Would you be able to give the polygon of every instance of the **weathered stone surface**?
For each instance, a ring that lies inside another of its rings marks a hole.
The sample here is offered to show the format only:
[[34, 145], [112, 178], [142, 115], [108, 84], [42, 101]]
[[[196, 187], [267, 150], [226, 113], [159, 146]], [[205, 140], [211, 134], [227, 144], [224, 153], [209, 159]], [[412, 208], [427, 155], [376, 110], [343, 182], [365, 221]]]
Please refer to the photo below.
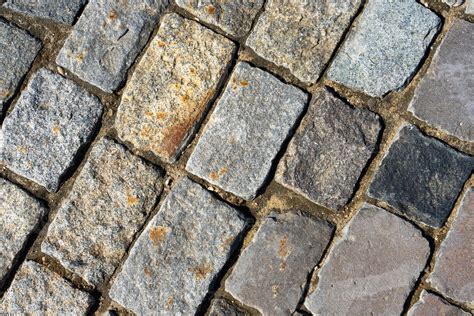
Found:
[[28, 237], [35, 229], [47, 212], [47, 208], [25, 191], [7, 180], [0, 178], [0, 271], [0, 281], [5, 277], [10, 270], [15, 257], [22, 249]]
[[102, 106], [98, 99], [71, 81], [49, 71], [41, 68], [31, 79], [27, 87], [22, 93], [13, 110], [5, 120], [0, 133], [0, 159], [10, 170], [43, 186], [50, 192], [57, 191], [63, 176], [72, 164], [79, 149], [89, 141], [102, 113]]
[[130, 0], [126, 1], [106, 0], [93, 0], [89, 2], [57, 57], [56, 62], [61, 66], [68, 69], [82, 79], [94, 85], [107, 92], [111, 92], [117, 88], [125, 78], [128, 69], [146, 43], [161, 13], [169, 2], [168, 0]]
[[463, 198], [462, 203], [449, 231], [436, 256], [435, 266], [433, 271], [429, 277], [428, 282], [446, 296], [458, 301], [470, 304], [474, 304], [474, 275], [469, 267], [474, 267], [474, 200], [474, 188], [471, 187]]
[[57, 0], [53, 1], [49, 0], [7, 0], [4, 6], [15, 11], [34, 17], [44, 18], [71, 25], [82, 6], [86, 3], [86, 0]]
[[301, 194], [314, 202], [333, 209], [338, 209], [345, 205], [353, 195], [355, 187], [363, 169], [374, 152], [382, 125], [379, 116], [367, 110], [354, 108], [328, 91], [324, 90], [314, 96], [307, 113], [291, 141], [287, 150], [277, 169], [276, 181]]
[[236, 306], [230, 303], [226, 300], [224, 299], [218, 298], [212, 300], [207, 314], [209, 316], [240, 316], [249, 315], [249, 313], [248, 313]]
[[185, 9], [203, 21], [207, 23], [218, 27], [224, 31], [235, 37], [243, 37], [249, 32], [253, 21], [263, 4], [264, 0], [247, 0], [231, 1], [209, 0], [204, 1], [198, 0], [176, 0], [177, 5]]
[[173, 162], [182, 149], [187, 145], [188, 141], [194, 134], [197, 124], [208, 106], [209, 101], [214, 95], [219, 82], [231, 60], [235, 46], [231, 41], [203, 27], [199, 23], [182, 18], [174, 13], [162, 17], [158, 35], [154, 38], [126, 87], [118, 113], [115, 125], [120, 138], [131, 143], [140, 150], [152, 152], [167, 162]]
[[246, 305], [253, 307], [265, 315], [289, 315], [295, 310], [304, 290], [308, 275], [318, 263], [332, 236], [333, 226], [324, 221], [315, 220], [300, 214], [287, 213], [278, 215], [273, 214], [266, 218], [249, 246], [243, 251], [225, 285], [225, 289], [234, 297]]
[[419, 301], [411, 307], [407, 314], [409, 316], [430, 316], [435, 315], [458, 316], [465, 316], [472, 315], [459, 308], [450, 304], [444, 300], [437, 296], [429, 293], [423, 290]]
[[415, 95], [408, 109], [417, 117], [464, 140], [474, 141], [474, 53], [474, 24], [461, 20], [457, 20], [447, 33], [436, 53], [427, 72], [415, 90]]
[[441, 1], [451, 7], [457, 7], [463, 4], [464, 2], [464, 0], [443, 0]]
[[467, 14], [474, 15], [474, 0], [467, 0], [466, 3], [467, 1], [465, 13]]
[[0, 101], [0, 116], [3, 112], [4, 104], [11, 98], [18, 87], [21, 80], [29, 69], [34, 59], [41, 48], [41, 43], [25, 31], [20, 29], [12, 24], [7, 23], [0, 20]]
[[402, 88], [415, 72], [424, 55], [427, 48], [441, 25], [441, 20], [437, 15], [414, 0], [395, 1], [377, 0], [370, 0], [366, 5], [361, 15], [357, 20], [334, 60], [328, 72], [329, 79], [351, 88], [359, 90], [372, 96], [380, 97], [390, 91]]
[[457, 197], [465, 182], [469, 177], [474, 167], [474, 158], [460, 153], [436, 139], [423, 135], [416, 127], [409, 125], [402, 128], [383, 161], [369, 189], [369, 196], [386, 202], [411, 217], [428, 225], [436, 227], [441, 227], [450, 213]]
[[93, 302], [93, 298], [88, 294], [74, 288], [66, 281], [46, 268], [32, 261], [26, 261], [17, 272], [13, 281], [0, 303], [0, 309], [2, 313], [13, 314], [56, 315], [85, 315]]
[[161, 170], [133, 155], [120, 145], [107, 138], [103, 138], [94, 146], [71, 191], [61, 204], [57, 214], [49, 228], [47, 235], [41, 246], [43, 252], [58, 259], [64, 267], [79, 275], [88, 282], [94, 285], [100, 284], [114, 272], [137, 231], [141, 228], [162, 190], [161, 175]]
[[185, 178], [176, 183], [173, 189], [163, 202], [159, 212], [148, 225], [133, 247], [127, 260], [112, 286], [110, 293], [112, 299], [139, 315], [148, 314], [158, 311], [172, 315], [190, 315], [194, 314], [208, 292], [212, 282], [214, 281], [233, 251], [247, 223], [236, 210], [216, 199], [199, 185]]
[[317, 274], [318, 280], [316, 288], [306, 299], [304, 304], [313, 314], [324, 315], [345, 315], [349, 314], [358, 315], [400, 315], [407, 297], [410, 293], [425, 266], [430, 253], [429, 243], [422, 235], [421, 231], [402, 219], [379, 208], [365, 204], [344, 230], [342, 238], [335, 244], [324, 264]]
[[254, 50], [257, 54], [279, 66], [287, 68], [300, 80], [309, 84], [316, 82], [329, 61], [332, 54], [341, 38], [361, 4], [361, 0], [341, 0], [325, 1], [321, 0], [311, 1], [287, 0], [268, 0], [264, 12], [259, 18], [246, 44]]
[[307, 95], [296, 87], [283, 83], [269, 73], [253, 67], [246, 63], [242, 62], [237, 64], [228, 84], [215, 109], [195, 149], [187, 163], [186, 170], [200, 177], [221, 188], [245, 199], [250, 199], [254, 198], [268, 176], [272, 162], [304, 108], [307, 100]]

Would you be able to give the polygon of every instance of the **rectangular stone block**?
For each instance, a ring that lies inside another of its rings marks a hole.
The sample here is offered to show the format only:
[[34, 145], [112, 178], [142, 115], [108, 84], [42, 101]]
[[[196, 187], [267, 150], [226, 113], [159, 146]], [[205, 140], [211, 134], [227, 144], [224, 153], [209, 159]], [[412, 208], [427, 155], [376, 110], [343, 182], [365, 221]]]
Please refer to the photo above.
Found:
[[168, 14], [162, 17], [158, 32], [145, 53], [125, 89], [115, 122], [115, 127], [119, 136], [123, 140], [131, 143], [135, 148], [145, 152], [151, 152], [167, 162], [173, 162], [192, 137], [202, 116], [208, 107], [210, 99], [215, 95], [217, 87], [231, 61], [236, 46], [229, 40], [207, 29], [196, 22], [185, 19], [176, 14]]
[[334, 227], [326, 222], [312, 219], [302, 214], [288, 213], [284, 214], [272, 214], [264, 220], [252, 241], [242, 253], [225, 284], [225, 290], [244, 304], [254, 308], [264, 315], [289, 315], [294, 312], [303, 294], [308, 275], [318, 263], [332, 236]]
[[273, 161], [304, 108], [308, 97], [304, 92], [295, 87], [282, 82], [270, 74], [246, 63], [242, 62], [237, 64], [228, 84], [215, 109], [186, 166], [186, 170], [229, 192], [248, 200], [254, 198], [268, 177]]
[[406, 316], [427, 316], [438, 315], [461, 316], [465, 316], [472, 315], [455, 306], [450, 304], [441, 298], [424, 290], [423, 290], [419, 301], [411, 307]]
[[332, 248], [324, 264], [317, 274], [317, 285], [309, 294], [305, 300], [304, 304], [307, 309], [316, 315], [401, 315], [407, 298], [425, 266], [430, 253], [429, 242], [422, 236], [422, 232], [409, 223], [394, 215], [379, 208], [365, 204], [343, 230], [343, 235]]
[[60, 204], [56, 215], [49, 227], [46, 237], [41, 245], [41, 249], [44, 253], [56, 258], [66, 268], [80, 276], [91, 285], [99, 285], [106, 281], [116, 269], [138, 230], [142, 227], [162, 190], [162, 170], [133, 155], [122, 146], [107, 138], [103, 138], [96, 143], [69, 193]]
[[170, 0], [129, 0], [125, 1], [107, 0], [91, 0], [87, 5], [56, 59], [57, 64], [69, 70], [83, 80], [92, 84], [107, 92], [111, 92], [117, 89], [124, 80], [128, 69], [146, 43], [161, 14]]
[[136, 242], [119, 274], [111, 287], [110, 296], [113, 300], [139, 315], [156, 313], [158, 311], [163, 314], [176, 315], [193, 315], [209, 291], [212, 283], [217, 281], [217, 277], [234, 250], [247, 223], [237, 210], [218, 200], [196, 183], [185, 178], [178, 181], [162, 204], [158, 213], [151, 221]]

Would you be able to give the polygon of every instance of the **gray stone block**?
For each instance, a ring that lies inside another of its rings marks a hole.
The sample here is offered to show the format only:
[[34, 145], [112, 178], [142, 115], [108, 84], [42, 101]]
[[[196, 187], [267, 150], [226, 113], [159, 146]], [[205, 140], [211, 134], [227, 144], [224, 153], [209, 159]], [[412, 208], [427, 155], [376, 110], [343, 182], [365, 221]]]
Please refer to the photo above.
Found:
[[241, 316], [250, 315], [250, 314], [224, 299], [218, 298], [212, 300], [210, 306], [206, 315], [209, 316]]
[[438, 315], [461, 316], [465, 316], [472, 315], [455, 306], [450, 304], [441, 298], [424, 290], [421, 293], [420, 300], [411, 307], [406, 316], [427, 316]]
[[467, 0], [466, 3], [467, 1], [465, 13], [470, 15], [474, 15], [474, 0]]

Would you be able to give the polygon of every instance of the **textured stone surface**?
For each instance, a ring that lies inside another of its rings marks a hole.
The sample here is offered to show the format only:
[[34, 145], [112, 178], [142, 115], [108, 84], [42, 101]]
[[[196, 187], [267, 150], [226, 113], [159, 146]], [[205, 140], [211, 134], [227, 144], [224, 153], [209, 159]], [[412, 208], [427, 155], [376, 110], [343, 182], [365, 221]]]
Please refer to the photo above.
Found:
[[368, 2], [340, 49], [329, 70], [328, 75], [329, 79], [351, 88], [364, 92], [372, 96], [382, 96], [392, 90], [401, 89], [414, 73], [424, 55], [427, 48], [441, 25], [441, 20], [437, 15], [414, 0], [395, 1], [373, 0]]
[[466, 3], [467, 1], [465, 13], [467, 14], [474, 15], [474, 0], [467, 0]]
[[270, 74], [242, 62], [237, 64], [228, 84], [215, 109], [200, 139], [187, 163], [186, 170], [200, 177], [221, 188], [245, 199], [250, 199], [254, 198], [266, 179], [271, 168], [272, 162], [304, 108], [307, 100], [307, 95], [297, 88], [282, 82]]
[[268, 0], [264, 12], [259, 18], [246, 44], [250, 47], [259, 55], [265, 59], [288, 69], [300, 80], [306, 83], [315, 83], [326, 66], [332, 54], [345, 31], [349, 26], [352, 18], [360, 6], [361, 0], [340, 0], [326, 1], [322, 0], [310, 1], [288, 0]]
[[81, 8], [86, 2], [86, 0], [53, 0], [55, 1], [47, 0], [7, 0], [4, 6], [15, 11], [31, 16], [48, 19], [67, 24], [73, 24], [75, 18]]
[[246, 222], [237, 211], [226, 204], [217, 200], [199, 185], [185, 178], [178, 181], [161, 206], [159, 212], [148, 225], [133, 247], [127, 260], [112, 286], [110, 296], [114, 300], [137, 314], [148, 314], [158, 311], [172, 315], [193, 315], [209, 290], [210, 286], [230, 256], [245, 226]]
[[474, 188], [471, 187], [463, 198], [462, 203], [449, 231], [436, 256], [435, 267], [428, 279], [432, 286], [439, 290], [440, 292], [457, 301], [472, 304], [474, 304], [474, 275], [469, 267], [474, 267]]
[[0, 101], [0, 115], [2, 114], [5, 103], [11, 98], [18, 87], [21, 80], [28, 70], [41, 47], [41, 43], [25, 31], [18, 28], [12, 24], [7, 23], [0, 20]]
[[0, 178], [0, 271], [0, 281], [5, 277], [11, 268], [15, 257], [22, 249], [29, 235], [33, 232], [47, 212], [47, 208], [25, 191], [7, 180]]
[[48, 315], [85, 315], [93, 302], [93, 298], [88, 294], [74, 288], [66, 281], [46, 268], [32, 261], [26, 261], [16, 274], [12, 284], [9, 288], [0, 302], [0, 310], [3, 313], [11, 314]]
[[368, 192], [369, 196], [382, 200], [411, 217], [426, 224], [436, 227], [441, 227], [450, 213], [457, 197], [474, 168], [474, 158], [460, 153], [436, 139], [423, 135], [416, 127], [409, 125], [402, 128], [397, 138], [391, 146], [388, 153], [383, 160], [381, 166], [377, 172]]
[[433, 59], [427, 72], [415, 90], [415, 95], [408, 109], [417, 117], [464, 140], [474, 141], [474, 53], [474, 24], [461, 20], [456, 20], [444, 38]]
[[218, 298], [212, 300], [207, 314], [209, 316], [240, 316], [249, 315], [249, 313], [248, 313], [236, 306], [230, 303], [226, 300], [224, 299]]
[[82, 79], [94, 85], [107, 92], [115, 90], [125, 78], [128, 69], [146, 43], [161, 13], [168, 4], [168, 0], [130, 0], [126, 1], [106, 0], [93, 0], [89, 2], [57, 57], [56, 62], [61, 66], [68, 69]]
[[217, 86], [231, 60], [235, 45], [229, 40], [203, 27], [199, 23], [182, 18], [174, 13], [162, 17], [158, 35], [154, 38], [126, 87], [118, 113], [115, 125], [120, 138], [131, 143], [140, 150], [152, 152], [167, 162], [172, 162], [193, 135], [197, 125], [209, 102], [216, 92]]
[[472, 315], [459, 308], [450, 304], [444, 300], [437, 296], [423, 290], [419, 301], [411, 307], [407, 314], [409, 316], [430, 316], [435, 315], [458, 316], [465, 316]]
[[265, 315], [289, 315], [295, 310], [304, 290], [308, 275], [318, 263], [331, 238], [334, 228], [326, 222], [315, 220], [300, 214], [287, 213], [278, 215], [274, 214], [265, 219], [249, 246], [243, 251], [225, 285], [225, 289], [234, 297], [246, 305], [253, 307]]
[[161, 177], [161, 170], [147, 163], [129, 152], [122, 146], [104, 137], [94, 146], [71, 191], [58, 208], [58, 212], [48, 230], [47, 235], [40, 248], [43, 252], [58, 259], [64, 267], [76, 273], [91, 284], [98, 285], [109, 277], [118, 265], [134, 236], [144, 223], [162, 190]]
[[41, 68], [31, 79], [27, 87], [22, 93], [13, 110], [5, 120], [0, 133], [0, 141], [2, 145], [0, 149], [0, 159], [10, 170], [43, 186], [50, 192], [57, 191], [63, 176], [73, 162], [78, 150], [88, 142], [102, 113], [102, 106], [98, 99], [71, 81], [49, 71]]
[[210, 0], [176, 0], [177, 5], [185, 9], [201, 20], [205, 22], [218, 27], [224, 31], [235, 37], [241, 37], [246, 35], [250, 30], [253, 21], [263, 4], [264, 0], [246, 0], [232, 1]]
[[367, 110], [353, 108], [327, 90], [323, 90], [314, 96], [307, 113], [291, 141], [287, 150], [277, 169], [276, 181], [301, 194], [314, 202], [333, 209], [338, 209], [345, 205], [353, 195], [355, 187], [363, 169], [374, 152], [382, 125], [379, 116]]
[[402, 219], [379, 208], [365, 204], [359, 211], [344, 230], [342, 238], [337, 241], [322, 267], [317, 274], [318, 280], [316, 288], [306, 299], [304, 304], [313, 314], [326, 315], [400, 315], [407, 298], [425, 266], [430, 253], [429, 243], [422, 235], [421, 231]]
[[464, 0], [440, 0], [444, 3], [451, 7], [457, 7], [463, 4], [464, 2]]

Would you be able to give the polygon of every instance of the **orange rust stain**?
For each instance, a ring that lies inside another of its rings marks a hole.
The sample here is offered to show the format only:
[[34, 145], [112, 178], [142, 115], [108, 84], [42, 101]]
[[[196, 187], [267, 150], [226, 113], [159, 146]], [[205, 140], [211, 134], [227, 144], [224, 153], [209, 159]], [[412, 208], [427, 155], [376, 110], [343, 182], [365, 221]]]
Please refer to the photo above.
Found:
[[287, 267], [287, 263], [285, 262], [281, 262], [279, 268], [280, 271], [284, 271]]
[[166, 43], [160, 40], [157, 42], [158, 47], [162, 47], [166, 46]]
[[207, 5], [207, 13], [212, 15], [215, 14], [216, 9], [213, 5], [209, 5], [208, 7]]
[[198, 266], [194, 268], [188, 268], [189, 273], [190, 272], [193, 272], [194, 274], [195, 279], [202, 280], [206, 278], [213, 270], [211, 266], [207, 262], [203, 262]]
[[186, 95], [181, 96], [181, 100], [182, 102], [186, 102], [189, 101], [190, 97], [186, 94]]
[[219, 176], [221, 176], [228, 172], [228, 168], [224, 167], [222, 167], [219, 171]]
[[108, 17], [110, 20], [114, 20], [118, 17], [118, 13], [114, 10], [111, 10], [108, 15]]
[[249, 82], [245, 80], [241, 80], [243, 81], [240, 81], [240, 86], [245, 87], [247, 87], [249, 84]]
[[141, 137], [146, 138], [150, 137], [151, 133], [151, 128], [147, 127], [145, 127], [141, 130], [140, 135]]
[[190, 69], [190, 73], [194, 75], [195, 73], [196, 75], [196, 70], [195, 69], [191, 67]]
[[149, 118], [153, 117], [153, 113], [150, 111], [148, 111], [145, 113], [145, 117], [146, 116]]
[[82, 53], [78, 53], [75, 57], [76, 61], [81, 62], [83, 61], [85, 56], [84, 57], [84, 53], [80, 52]]
[[9, 97], [11, 95], [11, 91], [9, 90], [4, 91], [0, 92], [0, 97], [5, 98]]
[[138, 204], [139, 200], [139, 198], [136, 198], [138, 197], [132, 195], [128, 195], [127, 198], [127, 203], [130, 207], [131, 206]]
[[283, 259], [287, 258], [289, 254], [288, 240], [288, 236], [284, 236], [284, 237], [280, 239], [278, 253], [279, 257]]
[[158, 245], [163, 241], [165, 240], [166, 236], [169, 231], [169, 227], [157, 226], [156, 227], [152, 227], [149, 233], [149, 236], [153, 244], [153, 245], [157, 246]]
[[170, 309], [172, 306], [174, 302], [174, 300], [172, 296], [170, 296], [169, 298], [168, 296], [167, 303], [167, 309]]
[[174, 124], [170, 127], [164, 132], [163, 143], [163, 149], [166, 154], [171, 157], [175, 154], [178, 148], [182, 143], [186, 136], [192, 124], [191, 121], [186, 121]]
[[21, 146], [16, 146], [16, 150], [21, 153], [24, 154], [26, 154], [28, 151], [26, 146], [19, 145]]
[[166, 118], [167, 117], [167, 113], [165, 112], [158, 112], [156, 113], [156, 117], [158, 120], [162, 120]]
[[217, 172], [216, 171], [212, 171], [209, 176], [211, 176], [209, 177], [213, 180], [218, 180], [219, 176]]
[[146, 267], [144, 269], [144, 273], [147, 277], [151, 277], [152, 276], [152, 272], [150, 268]]
[[55, 135], [59, 135], [60, 131], [60, 127], [58, 127], [57, 125], [52, 128], [52, 133]]

